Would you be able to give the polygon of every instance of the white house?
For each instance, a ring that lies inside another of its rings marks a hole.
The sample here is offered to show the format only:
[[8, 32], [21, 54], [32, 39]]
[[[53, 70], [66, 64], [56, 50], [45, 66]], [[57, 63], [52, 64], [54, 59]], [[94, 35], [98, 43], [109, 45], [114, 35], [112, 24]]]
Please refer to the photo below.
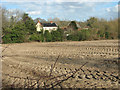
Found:
[[36, 28], [38, 32], [42, 30], [42, 24], [40, 22], [39, 20], [36, 26]]
[[43, 33], [46, 29], [47, 30], [50, 32], [53, 30], [57, 30], [58, 28], [57, 24], [52, 22], [52, 21], [49, 23], [41, 23], [39, 20], [36, 26], [36, 29], [38, 32], [42, 30], [43, 28]]

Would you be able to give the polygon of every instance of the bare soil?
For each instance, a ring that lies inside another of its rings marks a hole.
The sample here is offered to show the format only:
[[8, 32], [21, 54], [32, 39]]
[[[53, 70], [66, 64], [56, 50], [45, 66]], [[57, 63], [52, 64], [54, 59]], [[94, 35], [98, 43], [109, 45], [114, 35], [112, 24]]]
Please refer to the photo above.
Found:
[[[102, 40], [100, 41], [91, 41], [71, 42], [51, 42], [47, 43], [35, 42], [28, 43], [10, 44], [2, 44], [2, 48], [3, 50], [5, 49], [6, 50], [2, 52], [2, 83], [3, 87], [7, 87], [12, 88], [12, 87], [17, 88], [51, 88], [49, 87], [56, 88], [118, 88], [119, 84], [120, 76], [119, 78], [118, 62], [118, 58], [120, 49], [118, 47], [118, 40]], [[85, 62], [89, 62], [86, 65], [81, 68], [80, 68]], [[55, 63], [55, 68], [54, 66], [53, 70], [51, 69], [54, 65]], [[58, 59], [56, 63], [56, 61], [57, 57]]]

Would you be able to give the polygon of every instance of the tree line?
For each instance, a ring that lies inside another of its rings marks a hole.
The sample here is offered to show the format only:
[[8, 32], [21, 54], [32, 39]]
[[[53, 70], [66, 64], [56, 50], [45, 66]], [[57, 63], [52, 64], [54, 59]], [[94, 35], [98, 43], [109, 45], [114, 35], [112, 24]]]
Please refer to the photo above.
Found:
[[[2, 19], [2, 43], [18, 43], [34, 41], [45, 42], [65, 41], [67, 40], [71, 41], [76, 41], [93, 40], [110, 39], [116, 39], [120, 38], [120, 36], [118, 33], [118, 21], [119, 19], [110, 20], [108, 21], [103, 19], [99, 19], [95, 17], [92, 17], [87, 20], [88, 21], [82, 22], [74, 21], [70, 21], [64, 20], [66, 21], [61, 21], [61, 20], [57, 18], [53, 20], [56, 23], [60, 26], [56, 31], [52, 31], [50, 32], [46, 30], [43, 34], [43, 29], [41, 32], [37, 32], [36, 29], [36, 23], [38, 20], [42, 20], [44, 22], [48, 22], [43, 19], [38, 18], [34, 20], [26, 13], [25, 13], [21, 11], [17, 10], [13, 12], [12, 13], [7, 10], [0, 7], [0, 11], [2, 12], [2, 15], [0, 19]], [[67, 28], [62, 28], [62, 27], [66, 27]], [[83, 27], [87, 27], [87, 29], [85, 28]], [[80, 27], [77, 26], [80, 25]], [[48, 20], [49, 21], [52, 19]]]
[[86, 28], [82, 28], [79, 30], [77, 30], [73, 32], [67, 37], [69, 40], [73, 40], [74, 42], [74, 40], [78, 41], [85, 40], [97, 40], [112, 39], [116, 39], [120, 38], [120, 36], [118, 30], [118, 21], [119, 19], [110, 20], [108, 21], [103, 19], [99, 19], [94, 17], [92, 17], [86, 21], [81, 23], [80, 25], [87, 26], [87, 30]]

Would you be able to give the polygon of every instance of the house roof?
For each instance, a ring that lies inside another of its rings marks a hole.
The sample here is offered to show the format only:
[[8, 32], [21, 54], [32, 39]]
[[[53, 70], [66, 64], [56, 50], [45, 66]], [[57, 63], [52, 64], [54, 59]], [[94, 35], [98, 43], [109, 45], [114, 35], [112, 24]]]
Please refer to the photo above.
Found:
[[[76, 22], [75, 22], [77, 26], [77, 28], [81, 28], [81, 26]], [[71, 22], [69, 22], [67, 26], [69, 26]]]
[[40, 23], [40, 21], [37, 22]]
[[78, 28], [80, 28], [82, 27], [77, 23], [76, 24]]
[[43, 27], [56, 27], [58, 26], [54, 23], [43, 23], [43, 25], [42, 23]]
[[39, 24], [37, 23], [41, 24], [43, 24], [39, 21], [35, 24]]

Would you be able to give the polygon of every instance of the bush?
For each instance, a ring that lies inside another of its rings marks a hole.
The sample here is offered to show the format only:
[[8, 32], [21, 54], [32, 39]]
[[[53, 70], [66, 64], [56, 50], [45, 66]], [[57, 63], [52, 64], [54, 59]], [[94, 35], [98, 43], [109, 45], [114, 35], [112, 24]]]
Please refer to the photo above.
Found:
[[109, 39], [109, 32], [105, 32], [105, 38], [108, 39]]
[[52, 41], [61, 41], [61, 35], [59, 31], [52, 31], [51, 33], [52, 37]]
[[44, 38], [43, 34], [42, 34], [35, 33], [31, 35], [29, 39], [31, 41], [40, 41], [38, 42], [42, 41], [43, 43], [44, 39]]
[[3, 37], [3, 43], [20, 43], [24, 42], [25, 35], [24, 32], [20, 31], [22, 32], [15, 30], [13, 30], [13, 31], [7, 34]]
[[47, 42], [53, 41], [52, 40], [51, 32], [50, 34], [48, 30], [46, 30], [44, 34], [45, 40]]
[[11, 36], [10, 34], [6, 34], [3, 38], [2, 37], [3, 43], [12, 43]]
[[87, 30], [82, 30], [80, 31], [74, 32], [74, 33], [68, 36], [67, 35], [67, 40], [77, 41], [88, 40], [90, 36], [90, 32]]
[[69, 35], [68, 37], [67, 35], [67, 40], [78, 41], [79, 41], [79, 36], [77, 35]]

